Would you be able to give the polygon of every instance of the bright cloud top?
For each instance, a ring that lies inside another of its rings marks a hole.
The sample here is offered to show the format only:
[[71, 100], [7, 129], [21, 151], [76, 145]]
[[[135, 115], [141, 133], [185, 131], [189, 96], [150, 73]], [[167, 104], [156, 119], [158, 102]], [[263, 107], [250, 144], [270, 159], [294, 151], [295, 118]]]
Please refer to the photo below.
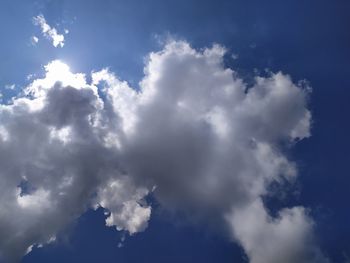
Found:
[[[64, 45], [64, 35], [58, 33], [56, 28], [50, 26], [46, 21], [45, 17], [41, 14], [33, 18], [33, 23], [38, 26], [40, 26], [42, 33], [47, 39], [51, 40], [54, 47], [63, 47]], [[34, 44], [38, 43], [39, 39], [33, 35], [32, 39], [32, 43]]]
[[234, 70], [223, 67], [225, 49], [218, 45], [199, 51], [192, 48], [187, 42], [171, 41], [159, 52], [151, 53], [144, 70], [145, 74], [138, 92], [107, 69], [92, 73], [90, 84], [84, 74], [72, 74], [68, 66], [56, 60], [46, 66], [46, 77], [34, 80], [25, 90], [25, 96], [14, 99], [13, 104], [0, 106], [1, 131], [0, 144], [0, 252], [2, 256], [15, 262], [35, 245], [52, 242], [57, 233], [89, 208], [104, 207], [107, 213], [106, 224], [133, 234], [145, 230], [151, 215], [151, 208], [144, 199], [151, 191], [165, 209], [184, 212], [191, 220], [223, 228], [241, 245], [252, 263], [291, 262], [328, 262], [317, 246], [313, 234], [313, 222], [303, 207], [281, 209], [276, 218], [270, 216], [262, 200], [272, 183], [292, 182], [297, 174], [296, 165], [287, 159], [280, 149], [281, 142], [290, 142], [310, 136], [310, 113], [306, 107], [307, 92], [292, 82], [289, 76], [279, 73], [264, 77], [257, 77], [253, 86], [249, 88]]

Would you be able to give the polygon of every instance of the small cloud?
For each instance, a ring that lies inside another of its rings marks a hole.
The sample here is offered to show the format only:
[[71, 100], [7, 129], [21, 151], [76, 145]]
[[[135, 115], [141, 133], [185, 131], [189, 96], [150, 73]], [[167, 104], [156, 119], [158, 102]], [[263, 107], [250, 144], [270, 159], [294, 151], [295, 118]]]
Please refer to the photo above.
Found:
[[[48, 24], [47, 23], [45, 17], [41, 14], [33, 18], [33, 21], [34, 25], [40, 26], [42, 33], [47, 39], [51, 40], [54, 47], [63, 47], [64, 45], [64, 35], [58, 33], [56, 28], [52, 27]], [[35, 38], [38, 40], [38, 39], [36, 36]], [[36, 41], [33, 39], [32, 39], [32, 40]]]
[[39, 42], [39, 38], [35, 36], [32, 36], [31, 39], [32, 46], [33, 44], [34, 46]]
[[28, 81], [34, 78], [35, 76], [35, 74], [29, 74], [28, 76], [27, 74], [26, 80], [28, 80]]
[[231, 55], [232, 59], [237, 60], [239, 57], [239, 55], [234, 53]]
[[252, 43], [248, 46], [252, 49], [254, 49], [258, 46], [257, 45], [256, 43]]
[[5, 84], [5, 89], [10, 90], [14, 90], [16, 86], [14, 85], [16, 84], [7, 84], [6, 86]]

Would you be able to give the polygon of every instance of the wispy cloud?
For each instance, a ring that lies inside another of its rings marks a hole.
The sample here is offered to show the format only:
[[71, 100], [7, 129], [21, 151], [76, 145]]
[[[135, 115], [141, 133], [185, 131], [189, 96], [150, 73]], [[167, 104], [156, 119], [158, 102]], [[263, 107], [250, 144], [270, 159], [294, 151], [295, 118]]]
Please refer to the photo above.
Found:
[[39, 41], [39, 38], [36, 36], [32, 36], [31, 38], [31, 42], [34, 47]]
[[15, 84], [7, 84], [6, 86], [5, 84], [5, 89], [10, 90], [14, 90], [16, 86]]
[[[63, 47], [64, 45], [64, 35], [58, 33], [56, 28], [50, 26], [46, 21], [45, 17], [41, 14], [39, 14], [39, 15], [33, 18], [33, 23], [38, 26], [40, 26], [42, 33], [47, 39], [51, 40], [54, 47]], [[37, 37], [33, 37], [32, 40], [33, 41], [36, 43], [38, 42], [38, 38]]]

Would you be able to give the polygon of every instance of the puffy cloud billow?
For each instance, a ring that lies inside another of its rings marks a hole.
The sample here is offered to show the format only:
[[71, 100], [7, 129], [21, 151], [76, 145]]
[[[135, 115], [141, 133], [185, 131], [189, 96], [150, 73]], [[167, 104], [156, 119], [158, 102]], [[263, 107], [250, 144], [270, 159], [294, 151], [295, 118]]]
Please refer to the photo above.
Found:
[[35, 80], [9, 105], [0, 105], [0, 257], [15, 263], [34, 246], [43, 245], [52, 242], [58, 233], [89, 208], [104, 207], [107, 212], [106, 224], [133, 234], [145, 230], [151, 215], [151, 207], [144, 198], [151, 192], [163, 207], [172, 211], [179, 211], [200, 222], [224, 226], [233, 240], [240, 244], [252, 263], [291, 262], [328, 262], [316, 245], [313, 230], [314, 223], [303, 207], [285, 208], [273, 217], [264, 205], [263, 197], [269, 194], [269, 185], [294, 180], [297, 174], [296, 165], [285, 157], [280, 145], [309, 137], [311, 116], [307, 108], [307, 91], [292, 82], [289, 76], [279, 73], [264, 77], [256, 77], [255, 84], [249, 87], [235, 71], [224, 67], [223, 60], [225, 49], [218, 45], [199, 51], [192, 48], [187, 42], [171, 41], [159, 52], [151, 53], [145, 67], [145, 75], [138, 90], [132, 88], [107, 69], [92, 73], [89, 79], [83, 74], [73, 74], [65, 64], [55, 60], [47, 65], [45, 78]]

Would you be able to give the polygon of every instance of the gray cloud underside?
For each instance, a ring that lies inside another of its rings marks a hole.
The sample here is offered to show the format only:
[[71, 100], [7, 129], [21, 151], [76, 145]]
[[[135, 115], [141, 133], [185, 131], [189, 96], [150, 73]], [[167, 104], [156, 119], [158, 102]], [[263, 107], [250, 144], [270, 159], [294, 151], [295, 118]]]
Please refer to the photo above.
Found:
[[293, 181], [297, 174], [296, 165], [287, 159], [279, 147], [281, 142], [292, 142], [309, 136], [311, 115], [306, 106], [307, 92], [291, 81], [290, 77], [281, 73], [272, 74], [268, 77], [257, 77], [254, 86], [248, 88], [236, 72], [223, 66], [224, 48], [218, 45], [199, 51], [192, 49], [187, 42], [171, 41], [159, 52], [151, 53], [145, 67], [145, 76], [140, 83], [141, 90], [137, 92], [107, 69], [92, 73], [92, 82], [88, 83], [83, 74], [74, 74], [62, 63], [55, 61], [46, 66], [46, 77], [33, 81], [25, 90], [26, 95], [13, 100], [13, 105], [0, 105], [0, 255], [10, 261], [18, 261], [32, 246], [53, 242], [56, 234], [90, 207], [103, 207], [109, 211], [106, 224], [133, 234], [145, 230], [151, 214], [151, 208], [143, 199], [152, 191], [162, 206], [170, 210], [188, 213], [194, 220], [215, 222], [225, 227], [232, 239], [240, 244], [252, 263], [295, 262], [328, 262], [316, 245], [313, 230], [314, 223], [302, 206], [281, 210], [276, 218], [270, 216], [262, 201], [262, 197], [268, 194], [269, 185], [274, 182]]

